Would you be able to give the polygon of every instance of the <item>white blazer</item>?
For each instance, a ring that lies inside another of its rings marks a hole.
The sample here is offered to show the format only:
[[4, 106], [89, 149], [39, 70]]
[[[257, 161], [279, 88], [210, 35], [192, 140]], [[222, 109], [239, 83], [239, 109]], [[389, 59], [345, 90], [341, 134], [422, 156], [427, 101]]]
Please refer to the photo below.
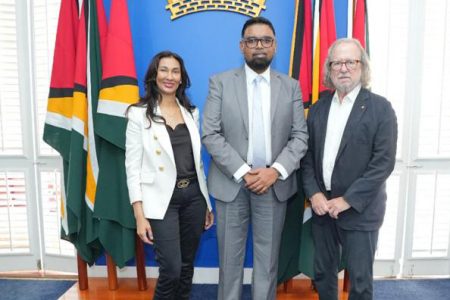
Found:
[[[128, 112], [128, 123], [126, 133], [126, 156], [125, 161], [129, 194], [131, 204], [138, 201], [142, 201], [144, 214], [146, 218], [155, 219], [163, 219], [166, 212], [175, 187], [177, 174], [173, 151], [170, 138], [166, 128], [164, 124], [152, 122], [150, 129], [150, 124], [145, 114], [147, 107], [131, 107]], [[196, 108], [192, 114], [178, 103], [185, 123], [189, 131], [192, 144], [195, 166], [196, 171], [201, 192], [206, 200], [208, 209], [211, 210], [211, 206], [201, 157], [201, 143], [198, 126], [199, 122], [199, 112]], [[157, 112], [160, 116], [161, 112], [158, 106]]]

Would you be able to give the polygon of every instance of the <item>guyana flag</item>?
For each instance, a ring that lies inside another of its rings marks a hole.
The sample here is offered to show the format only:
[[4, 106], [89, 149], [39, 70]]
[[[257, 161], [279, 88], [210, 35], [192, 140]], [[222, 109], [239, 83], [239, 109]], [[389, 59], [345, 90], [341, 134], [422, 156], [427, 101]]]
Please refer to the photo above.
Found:
[[60, 10], [56, 38], [49, 94], [43, 139], [46, 143], [59, 152], [66, 164], [69, 160], [71, 127], [73, 96], [77, 35], [79, 22], [77, 0], [62, 0]]
[[[304, 224], [303, 220], [303, 216], [308, 216], [310, 209], [304, 195], [302, 184], [301, 172], [297, 170], [297, 176], [298, 192], [289, 200], [286, 215], [284, 227], [281, 240], [278, 273], [278, 283], [284, 282], [301, 273], [313, 278], [313, 247], [310, 228], [310, 222]], [[314, 36], [313, 2], [310, 0], [297, 0], [296, 4], [290, 63], [290, 76], [298, 80], [301, 89], [304, 108], [306, 114], [309, 107], [317, 98], [313, 98], [313, 68], [314, 48], [313, 50]], [[319, 18], [319, 14], [314, 16], [316, 22]], [[300, 264], [300, 260], [307, 263]], [[315, 4], [320, 5], [319, 0]]]
[[134, 257], [135, 251], [135, 230], [136, 226], [132, 208], [129, 201], [126, 182], [125, 163], [125, 133], [127, 121], [125, 111], [129, 105], [138, 101], [139, 97], [139, 92], [137, 83], [127, 5], [126, 0], [114, 0], [111, 4], [110, 19], [106, 41], [106, 46], [103, 58], [103, 74], [100, 93], [95, 121], [95, 132], [99, 137], [101, 148], [99, 161], [100, 171], [98, 179], [94, 216], [99, 219], [99, 238], [105, 249], [119, 267], [123, 267], [127, 261]]
[[353, 25], [352, 36], [360, 41], [361, 45], [368, 51], [369, 47], [368, 42], [368, 28], [367, 7], [366, 0], [353, 0], [354, 4], [352, 12], [353, 14]]
[[67, 204], [68, 200], [66, 190], [68, 176], [70, 156], [73, 104], [74, 79], [76, 62], [77, 35], [79, 22], [78, 7], [76, 0], [62, 0], [61, 3], [56, 38], [54, 55], [46, 117], [44, 128], [43, 140], [61, 155], [63, 163], [63, 183], [61, 199], [61, 237], [72, 242], [77, 249], [83, 247], [82, 242], [80, 244], [79, 229], [79, 217], [77, 211], [73, 211]]
[[[322, 85], [323, 73], [323, 66], [330, 46], [337, 38], [346, 37], [356, 37], [366, 49], [368, 44], [367, 17], [367, 8], [365, 0], [296, 0], [295, 20], [292, 40], [290, 70], [290, 75], [298, 80], [302, 92], [305, 111], [318, 100], [320, 93], [327, 88]], [[289, 200], [285, 223], [283, 231], [280, 252], [278, 275], [278, 283], [283, 282], [301, 273], [313, 279], [314, 275], [313, 267], [314, 249], [311, 233], [311, 221], [312, 213], [309, 201], [304, 198], [302, 187], [301, 173], [297, 175], [299, 192]], [[349, 5], [344, 10], [345, 14], [334, 10], [337, 3], [341, 6]], [[345, 34], [339, 36], [337, 28], [341, 29]]]
[[[55, 54], [47, 116], [44, 132], [44, 140], [61, 154], [64, 164], [64, 192], [62, 210], [63, 237], [72, 242], [76, 248], [78, 253], [87, 263], [92, 264], [102, 251], [98, 241], [98, 222], [92, 217], [95, 200], [95, 195], [98, 173], [97, 150], [97, 144], [93, 129], [92, 107], [95, 103], [95, 98], [98, 93], [98, 83], [95, 88], [95, 79], [92, 75], [98, 61], [89, 57], [96, 50], [95, 43], [88, 42], [88, 37], [92, 36], [91, 30], [95, 27], [95, 20], [92, 16], [91, 3], [86, 1], [82, 4], [80, 18], [78, 14], [78, 8], [77, 1], [63, 0], [62, 2], [55, 50]], [[68, 39], [69, 35], [75, 39]]]
[[304, 107], [307, 108], [311, 105], [312, 98], [312, 50], [313, 35], [312, 28], [313, 30], [312, 13], [312, 1], [296, 1], [294, 25], [290, 61], [290, 67], [289, 72], [291, 77], [298, 79], [301, 88]]
[[[68, 196], [68, 205], [78, 212], [80, 223], [80, 234], [83, 238], [84, 248], [77, 251], [88, 264], [92, 265], [97, 257], [101, 254], [102, 248], [98, 239], [98, 220], [93, 217], [97, 180], [99, 171], [98, 160], [98, 142], [95, 136], [92, 109], [98, 95], [98, 89], [96, 83], [95, 70], [99, 69], [99, 61], [95, 59], [99, 46], [94, 3], [87, 0], [83, 2], [78, 35], [74, 96], [72, 127], [70, 163], [68, 175], [68, 183], [66, 189]], [[94, 35], [94, 40], [90, 38]]]
[[327, 89], [322, 83], [323, 77], [323, 66], [327, 56], [329, 48], [336, 39], [336, 28], [334, 6], [334, 0], [323, 0], [319, 1], [315, 1], [314, 18], [314, 29], [313, 56], [312, 89], [312, 103], [315, 103], [318, 99], [321, 92]]
[[[66, 181], [69, 160], [73, 95], [76, 49], [78, 25], [78, 8], [76, 0], [62, 0], [60, 9], [53, 62], [46, 118], [44, 128], [43, 140], [60, 154], [63, 160], [63, 182]], [[67, 200], [64, 187], [63, 188], [63, 195], [61, 195], [61, 213], [62, 235], [67, 239], [74, 241], [77, 233], [77, 217], [67, 210], [66, 204]]]

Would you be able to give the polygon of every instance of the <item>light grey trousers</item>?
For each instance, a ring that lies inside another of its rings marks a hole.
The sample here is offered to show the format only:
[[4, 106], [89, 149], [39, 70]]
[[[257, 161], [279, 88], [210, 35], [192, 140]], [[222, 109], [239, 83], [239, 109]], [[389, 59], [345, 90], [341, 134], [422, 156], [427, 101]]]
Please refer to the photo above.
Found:
[[218, 300], [238, 300], [242, 298], [243, 267], [247, 235], [250, 221], [252, 226], [253, 238], [253, 263], [252, 286], [252, 300], [272, 300], [276, 298], [278, 259], [281, 236], [286, 212], [286, 202], [278, 201], [273, 189], [262, 195], [257, 195], [242, 187], [237, 196], [232, 202], [224, 202], [217, 199], [216, 203], [217, 221], [217, 233], [219, 249], [219, 262], [220, 266], [219, 277]]

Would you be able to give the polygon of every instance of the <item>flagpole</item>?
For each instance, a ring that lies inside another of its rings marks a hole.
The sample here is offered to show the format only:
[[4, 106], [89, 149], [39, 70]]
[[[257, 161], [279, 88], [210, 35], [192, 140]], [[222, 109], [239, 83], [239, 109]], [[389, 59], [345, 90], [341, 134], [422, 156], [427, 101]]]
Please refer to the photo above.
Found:
[[145, 265], [145, 260], [144, 245], [141, 239], [136, 234], [136, 265], [137, 275], [138, 287], [139, 291], [142, 291], [147, 290], [147, 283]]
[[350, 285], [349, 274], [346, 268], [344, 271], [343, 289], [344, 292], [348, 292], [349, 290]]
[[116, 265], [113, 260], [111, 256], [109, 254], [105, 253], [105, 255], [107, 263], [107, 270], [108, 284], [109, 290], [116, 290], [118, 289], [118, 285], [117, 274]]
[[79, 254], [77, 254], [77, 259], [78, 277], [78, 281], [79, 289], [82, 290], [87, 290], [88, 288], [88, 282], [87, 269], [87, 265], [85, 261], [83, 260]]

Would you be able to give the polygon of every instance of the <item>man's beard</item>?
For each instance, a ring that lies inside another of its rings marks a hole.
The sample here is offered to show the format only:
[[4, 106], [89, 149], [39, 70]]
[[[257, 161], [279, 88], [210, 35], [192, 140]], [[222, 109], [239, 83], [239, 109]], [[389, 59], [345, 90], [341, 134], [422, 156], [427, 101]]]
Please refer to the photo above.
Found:
[[335, 89], [341, 94], [347, 95], [350, 92], [359, 84], [357, 83], [353, 83], [353, 81], [350, 85], [336, 84], [334, 82]]
[[247, 65], [253, 70], [258, 73], [260, 73], [264, 71], [270, 66], [272, 59], [269, 59], [265, 57], [257, 57], [250, 60], [246, 60]]

